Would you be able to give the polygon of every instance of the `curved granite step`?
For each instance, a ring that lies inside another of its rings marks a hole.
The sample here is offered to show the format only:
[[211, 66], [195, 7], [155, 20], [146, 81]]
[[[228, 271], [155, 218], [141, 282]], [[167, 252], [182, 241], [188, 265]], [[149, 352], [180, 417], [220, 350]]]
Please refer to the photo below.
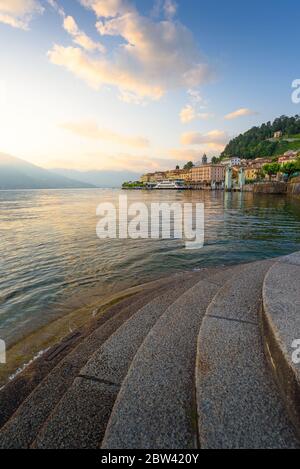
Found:
[[96, 329], [103, 325], [107, 321], [118, 314], [123, 309], [134, 303], [146, 293], [136, 293], [124, 299], [107, 309], [104, 314], [91, 320], [87, 325], [71, 333], [57, 344], [49, 349], [47, 352], [37, 359], [22, 372], [16, 376], [13, 380], [8, 382], [0, 391], [0, 400], [1, 404], [0, 411], [0, 429], [7, 422], [21, 404], [57, 365], [62, 360], [88, 336]]
[[298, 448], [298, 441], [295, 436], [285, 408], [265, 358], [261, 335], [259, 316], [262, 300], [262, 287], [265, 276], [271, 265], [269, 261], [249, 265], [238, 277], [231, 280], [223, 287], [208, 308], [199, 334], [196, 373], [196, 391], [200, 442], [201, 448]]
[[106, 449], [186, 449], [197, 448], [196, 427], [196, 408], [194, 398], [194, 376], [197, 338], [202, 319], [208, 305], [216, 293], [227, 280], [230, 275], [237, 275], [244, 267], [240, 267], [227, 270], [222, 270], [217, 273], [198, 283], [184, 294], [171, 306], [167, 310], [154, 326], [135, 356], [127, 376], [123, 383], [108, 424], [102, 446]]
[[[130, 304], [94, 331], [62, 360], [58, 364], [30, 394], [6, 423], [0, 431], [0, 448], [28, 448], [34, 441], [40, 428], [63, 396], [82, 368], [97, 349], [127, 320], [146, 304], [154, 298], [160, 295], [169, 284], [166, 282], [162, 282], [162, 287], [151, 290], [141, 296], [132, 304]], [[178, 276], [178, 283], [182, 277], [188, 275], [189, 279], [192, 274], [183, 274]]]
[[300, 438], [300, 252], [282, 258], [271, 267], [265, 278], [263, 290], [263, 305], [262, 320], [266, 350], [269, 360], [287, 406], [289, 413]]
[[102, 440], [110, 414], [121, 385], [126, 375], [137, 350], [155, 323], [168, 307], [190, 287], [199, 281], [199, 276], [207, 276], [207, 270], [202, 273], [173, 282], [163, 294], [144, 306], [115, 332], [99, 349], [80, 372], [79, 376], [74, 382], [47, 421], [37, 438], [34, 446], [38, 448], [97, 448]]
[[124, 298], [106, 309], [105, 312], [97, 315], [80, 328], [71, 333], [57, 344], [50, 348], [47, 352], [37, 359], [22, 372], [16, 376], [13, 380], [8, 382], [0, 391], [0, 430], [21, 404], [57, 365], [62, 360], [86, 338], [95, 330], [113, 317], [117, 315], [120, 311], [144, 297], [146, 292], [152, 292], [168, 284], [179, 277], [186, 278], [194, 273], [188, 272], [171, 274], [171, 276], [152, 281], [148, 283], [131, 288], [123, 292]]

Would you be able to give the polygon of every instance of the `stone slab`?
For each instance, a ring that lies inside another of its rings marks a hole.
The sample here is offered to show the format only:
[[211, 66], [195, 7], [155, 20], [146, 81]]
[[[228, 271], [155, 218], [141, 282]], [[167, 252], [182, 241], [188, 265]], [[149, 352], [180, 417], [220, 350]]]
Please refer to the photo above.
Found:
[[72, 399], [65, 399], [59, 403], [54, 419], [50, 419], [45, 427], [38, 436], [34, 444], [34, 448], [39, 449], [97, 449], [103, 437], [112, 407], [118, 394], [119, 388], [112, 383], [108, 383], [82, 378], [77, 378], [74, 382], [72, 388]]
[[[46, 423], [42, 431], [37, 438], [38, 447], [60, 447], [60, 435], [64, 434], [64, 446], [72, 448], [90, 445], [93, 436], [88, 434], [88, 428], [93, 432], [95, 415], [85, 411], [88, 405], [93, 409], [97, 407], [99, 415], [97, 421], [101, 418], [101, 428], [104, 428], [107, 424], [110, 413], [106, 395], [107, 390], [102, 383], [108, 383], [115, 387], [121, 384], [125, 377], [136, 352], [155, 323], [168, 307], [197, 281], [197, 278], [181, 279], [173, 284], [174, 288], [170, 288], [152, 301], [144, 306], [119, 328], [95, 353], [84, 368], [80, 372], [80, 377], [95, 382], [101, 383], [98, 394], [94, 395], [95, 383], [91, 389], [91, 395], [88, 391], [78, 394], [78, 385], [77, 381], [69, 388], [59, 404]], [[76, 432], [69, 428], [73, 421], [82, 422], [86, 429], [83, 435], [76, 437]], [[81, 407], [72, 403], [80, 402], [80, 397], [84, 402]], [[113, 408], [114, 400], [110, 399], [110, 412]], [[94, 403], [95, 396], [99, 402]], [[101, 441], [98, 437], [97, 444]], [[104, 394], [102, 399], [101, 390]]]
[[297, 253], [293, 253], [287, 256], [282, 257], [278, 262], [285, 263], [293, 264], [298, 265], [300, 265], [300, 252], [295, 252]]
[[123, 384], [111, 416], [102, 446], [106, 449], [188, 449], [197, 448], [196, 413], [194, 398], [194, 383], [196, 348], [197, 337], [203, 316], [209, 303], [215, 295], [219, 288], [221, 283], [226, 281], [230, 275], [230, 271], [224, 271], [206, 280], [201, 281], [183, 295], [167, 310], [148, 335], [134, 359], [127, 376]]
[[233, 277], [233, 281], [227, 282], [219, 293], [214, 299], [208, 309], [207, 315], [236, 320], [237, 319], [258, 324], [259, 320], [258, 314], [258, 302], [261, 301], [262, 293], [262, 286], [264, 278], [269, 268], [273, 265], [273, 261], [263, 261], [246, 265], [240, 272], [239, 276]]
[[265, 279], [263, 291], [263, 324], [266, 346], [272, 368], [286, 401], [289, 412], [300, 437], [300, 325], [300, 261], [299, 252], [283, 259], [272, 267]]
[[20, 406], [11, 418], [0, 431], [0, 448], [28, 448], [33, 442], [45, 421], [76, 378], [87, 361], [91, 356], [130, 316], [134, 314], [149, 301], [163, 290], [157, 289], [156, 292], [151, 292], [146, 294], [134, 303], [120, 311], [117, 315], [106, 322], [96, 330], [58, 364], [32, 392]]
[[86, 376], [109, 381], [121, 384], [125, 377], [129, 367], [138, 349], [141, 345], [147, 335], [165, 310], [196, 283], [198, 283], [198, 279], [183, 280], [178, 284], [174, 283], [175, 288], [171, 288], [163, 294], [146, 305], [142, 308], [115, 332], [94, 355], [80, 372], [81, 376]]
[[263, 350], [259, 326], [242, 322], [206, 317], [201, 328], [198, 344], [198, 354], [196, 374], [197, 378], [197, 395], [200, 443], [202, 448], [221, 449], [299, 448], [299, 444], [291, 425], [285, 408], [266, 362]]

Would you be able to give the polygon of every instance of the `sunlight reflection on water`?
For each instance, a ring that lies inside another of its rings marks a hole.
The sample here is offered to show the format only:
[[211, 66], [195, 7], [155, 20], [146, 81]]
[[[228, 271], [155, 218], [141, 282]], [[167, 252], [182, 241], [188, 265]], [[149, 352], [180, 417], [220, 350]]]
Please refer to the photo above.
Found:
[[278, 256], [300, 249], [300, 203], [281, 196], [242, 194], [224, 194], [220, 192], [143, 192], [137, 191], [127, 192], [129, 203], [136, 202], [201, 202], [205, 202], [205, 247], [196, 251], [185, 250], [182, 240], [99, 240], [96, 235], [96, 207], [103, 202], [117, 202], [121, 191], [96, 189], [92, 190], [22, 191], [0, 191], [0, 338], [12, 341], [24, 331], [32, 330], [39, 324], [81, 305], [88, 304], [102, 295], [157, 278], [176, 271], [197, 269], [204, 266], [237, 263]]

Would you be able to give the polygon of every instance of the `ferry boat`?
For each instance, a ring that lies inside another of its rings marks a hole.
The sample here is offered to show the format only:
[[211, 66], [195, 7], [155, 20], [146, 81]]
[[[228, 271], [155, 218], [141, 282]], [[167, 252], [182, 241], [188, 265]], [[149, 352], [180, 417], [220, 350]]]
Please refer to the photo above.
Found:
[[184, 190], [185, 188], [185, 181], [183, 180], [164, 180], [162, 181], [157, 183], [153, 188], [153, 189], [160, 190]]

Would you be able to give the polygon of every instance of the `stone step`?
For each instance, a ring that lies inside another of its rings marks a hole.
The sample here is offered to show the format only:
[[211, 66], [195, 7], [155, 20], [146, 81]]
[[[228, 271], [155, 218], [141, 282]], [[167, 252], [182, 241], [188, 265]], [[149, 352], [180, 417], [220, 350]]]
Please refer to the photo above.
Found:
[[81, 328], [73, 332], [56, 345], [50, 348], [50, 350], [37, 359], [31, 364], [25, 368], [25, 370], [10, 381], [0, 390], [0, 400], [1, 404], [0, 411], [0, 430], [21, 404], [56, 366], [62, 360], [78, 345], [95, 330], [116, 315], [122, 310], [131, 304], [144, 297], [146, 293], [160, 288], [181, 276], [185, 278], [194, 274], [189, 272], [171, 274], [171, 276], [152, 281], [146, 284], [135, 286], [121, 293], [125, 297], [120, 299], [117, 303], [107, 307], [104, 311], [97, 314]]
[[87, 325], [73, 332], [65, 338], [58, 344], [50, 348], [50, 350], [37, 359], [25, 369], [22, 373], [18, 374], [15, 378], [7, 383], [0, 391], [0, 400], [1, 404], [0, 411], [0, 429], [6, 423], [21, 404], [57, 365], [62, 360], [88, 336], [96, 329], [103, 325], [107, 321], [118, 314], [124, 308], [135, 302], [145, 294], [145, 292], [141, 293], [137, 292], [128, 298], [122, 300], [105, 310], [105, 313], [92, 319]]
[[198, 281], [200, 276], [206, 276], [208, 272], [204, 271], [202, 273], [175, 281], [169, 287], [163, 294], [144, 306], [115, 332], [97, 351], [81, 371], [79, 376], [74, 382], [47, 421], [37, 437], [34, 447], [39, 448], [97, 448], [102, 440], [110, 414], [121, 385], [126, 375], [137, 350], [155, 323], [168, 307], [189, 288]]
[[282, 258], [271, 267], [265, 278], [263, 290], [263, 307], [262, 318], [266, 352], [273, 373], [278, 383], [288, 409], [289, 414], [300, 438], [300, 252]]
[[173, 304], [166, 311], [153, 327], [135, 356], [127, 376], [123, 383], [108, 423], [102, 447], [106, 449], [188, 449], [197, 447], [196, 430], [196, 411], [194, 391], [194, 383], [196, 348], [197, 338], [202, 318], [208, 305], [218, 290], [226, 281], [230, 275], [237, 274], [243, 267], [222, 270], [199, 282], [185, 293]]
[[[81, 369], [86, 363], [95, 351], [127, 320], [146, 304], [154, 298], [160, 295], [167, 288], [170, 282], [163, 281], [160, 288], [157, 283], [154, 289], [151, 289], [142, 295], [134, 302], [123, 309], [94, 331], [62, 360], [58, 364], [31, 393], [19, 407], [3, 427], [0, 432], [0, 448], [29, 448], [34, 441], [39, 430], [43, 424], [79, 373]], [[187, 275], [189, 279], [191, 274], [176, 275], [176, 281], [181, 282], [181, 279]]]
[[196, 373], [196, 395], [198, 410], [198, 423], [200, 446], [205, 449], [241, 448], [298, 448], [298, 442], [291, 425], [285, 408], [265, 358], [261, 334], [260, 315], [262, 300], [262, 287], [265, 275], [273, 263], [266, 261], [258, 263], [250, 264], [239, 276], [231, 279], [218, 293], [208, 308], [199, 334]]

